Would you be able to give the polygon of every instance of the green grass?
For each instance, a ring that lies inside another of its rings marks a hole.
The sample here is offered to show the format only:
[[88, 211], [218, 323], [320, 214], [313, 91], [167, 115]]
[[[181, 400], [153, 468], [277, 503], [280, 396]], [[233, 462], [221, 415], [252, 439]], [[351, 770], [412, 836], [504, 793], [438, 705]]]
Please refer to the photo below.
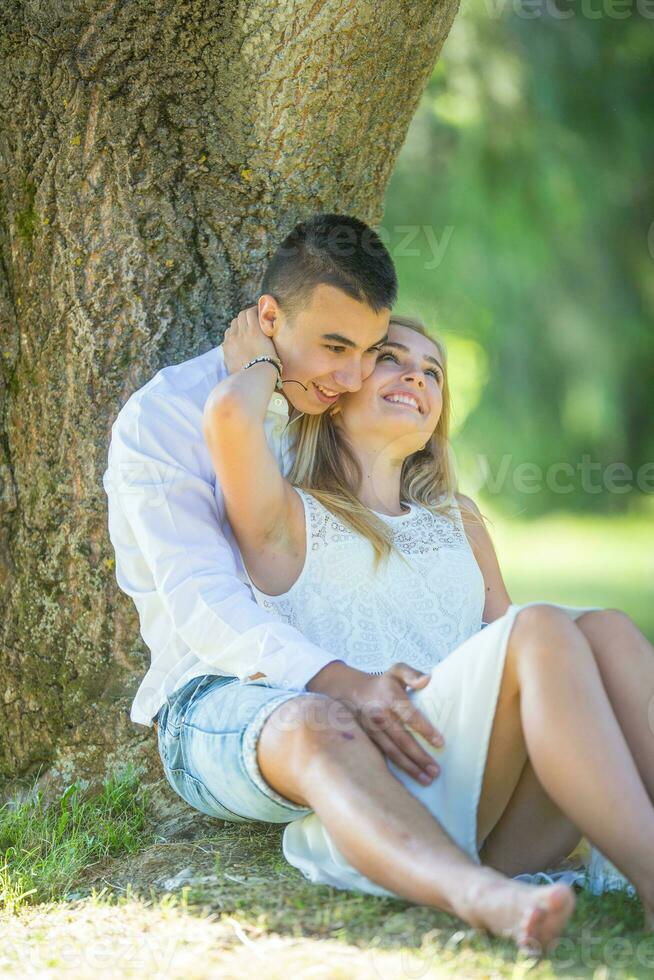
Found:
[[604, 517], [556, 513], [536, 521], [528, 522], [496, 515], [481, 503], [481, 509], [493, 521], [490, 529], [507, 586], [513, 602], [520, 603], [539, 599], [569, 605], [619, 608], [628, 613], [649, 639], [654, 643], [654, 512], [612, 517]]
[[0, 811], [0, 910], [15, 911], [28, 901], [32, 903], [62, 898], [84, 869], [105, 857], [118, 855], [138, 849], [147, 840], [144, 794], [139, 791], [138, 778], [131, 767], [106, 779], [100, 791], [94, 795], [85, 796], [79, 783], [70, 784], [58, 801], [46, 803], [40, 790], [24, 801], [4, 804]]
[[[598, 897], [581, 893], [560, 947], [538, 963], [516, 951], [512, 943], [493, 938], [440, 911], [391, 898], [379, 898], [311, 884], [285, 862], [280, 850], [282, 827], [264, 824], [235, 825], [204, 821], [207, 837], [198, 832], [196, 840], [159, 841], [124, 861], [102, 862], [102, 882], [112, 881], [110, 887], [84, 889], [84, 898], [24, 906], [11, 915], [0, 915], [0, 972], [10, 967], [12, 976], [23, 976], [26, 962], [42, 977], [87, 976], [110, 965], [120, 977], [152, 975], [189, 980], [214, 976], [235, 977], [263, 975], [272, 980], [306, 976], [360, 980], [413, 977], [550, 977], [626, 978], [651, 976], [654, 947], [640, 931], [642, 912], [638, 903], [621, 892]], [[191, 881], [172, 894], [147, 888], [163, 866], [172, 875], [186, 868]], [[157, 856], [155, 871], [152, 864], [153, 851]]]

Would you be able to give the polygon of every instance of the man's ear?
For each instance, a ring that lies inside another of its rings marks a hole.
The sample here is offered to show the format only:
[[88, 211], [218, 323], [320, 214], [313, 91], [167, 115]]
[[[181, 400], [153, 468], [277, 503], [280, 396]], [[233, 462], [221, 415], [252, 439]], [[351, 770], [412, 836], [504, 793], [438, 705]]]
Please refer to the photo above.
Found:
[[279, 323], [280, 311], [277, 301], [271, 294], [263, 294], [258, 301], [258, 309], [259, 323], [262, 330], [266, 335], [272, 339], [277, 332]]

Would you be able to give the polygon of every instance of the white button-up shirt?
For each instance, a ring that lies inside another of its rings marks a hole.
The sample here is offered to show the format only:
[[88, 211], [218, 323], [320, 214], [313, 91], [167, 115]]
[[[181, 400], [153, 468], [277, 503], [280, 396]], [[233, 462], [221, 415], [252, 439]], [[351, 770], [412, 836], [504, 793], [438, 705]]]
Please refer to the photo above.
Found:
[[[116, 577], [119, 588], [133, 598], [139, 616], [141, 634], [151, 653], [151, 664], [135, 695], [130, 714], [132, 722], [150, 726], [167, 696], [200, 674], [232, 675], [242, 680], [263, 672], [266, 682], [285, 689], [304, 691], [309, 680], [339, 654], [318, 648], [292, 627], [273, 618], [255, 603], [233, 534], [225, 516], [224, 500], [202, 432], [203, 408], [210, 392], [227, 374], [221, 345], [185, 362], [162, 369], [128, 399], [113, 424], [107, 466], [102, 482], [108, 498], [108, 527], [116, 558]], [[286, 475], [292, 462], [294, 434], [285, 397], [273, 393], [264, 424], [269, 444]]]

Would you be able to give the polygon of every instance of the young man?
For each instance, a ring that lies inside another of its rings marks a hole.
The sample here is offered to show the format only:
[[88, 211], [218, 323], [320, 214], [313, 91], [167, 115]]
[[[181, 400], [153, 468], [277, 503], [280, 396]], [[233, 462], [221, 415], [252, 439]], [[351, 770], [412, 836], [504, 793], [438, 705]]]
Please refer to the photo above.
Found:
[[280, 245], [265, 273], [257, 307], [241, 313], [228, 330], [224, 344], [183, 363], [164, 368], [129, 398], [113, 425], [108, 464], [102, 480], [108, 497], [110, 537], [116, 552], [116, 582], [136, 603], [142, 635], [152, 654], [151, 665], [134, 698], [130, 718], [149, 727], [158, 719], [158, 743], [166, 777], [176, 791], [196, 809], [225, 820], [287, 822], [316, 810], [346, 858], [363, 874], [416, 902], [457, 910], [479, 870], [445, 833], [424, 806], [401, 785], [384, 762], [384, 753], [422, 782], [433, 780], [432, 760], [405, 725], [432, 741], [439, 733], [413, 705], [406, 692], [429, 681], [429, 676], [399, 663], [381, 676], [371, 676], [338, 660], [338, 651], [321, 650], [288, 625], [272, 619], [253, 599], [225, 514], [221, 493], [203, 435], [203, 408], [211, 391], [227, 373], [247, 368], [241, 352], [246, 348], [250, 363], [273, 345], [282, 365], [280, 387], [270, 401], [266, 428], [270, 444], [286, 470], [291, 460], [293, 418], [328, 410], [343, 392], [357, 390], [374, 368], [378, 347], [385, 338], [397, 286], [392, 260], [376, 234], [358, 219], [325, 213], [298, 225]]

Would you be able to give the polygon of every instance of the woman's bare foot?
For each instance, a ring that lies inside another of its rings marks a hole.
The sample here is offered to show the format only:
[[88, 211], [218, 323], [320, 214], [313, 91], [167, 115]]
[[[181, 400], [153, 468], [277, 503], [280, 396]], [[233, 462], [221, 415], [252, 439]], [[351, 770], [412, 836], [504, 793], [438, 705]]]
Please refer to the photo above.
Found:
[[572, 914], [576, 903], [575, 894], [570, 886], [560, 883], [544, 886], [534, 885], [508, 880], [498, 876], [476, 887], [468, 913], [465, 917], [472, 925], [483, 928], [500, 937], [513, 939], [521, 950], [537, 956], [552, 951], [554, 942], [561, 934]]

